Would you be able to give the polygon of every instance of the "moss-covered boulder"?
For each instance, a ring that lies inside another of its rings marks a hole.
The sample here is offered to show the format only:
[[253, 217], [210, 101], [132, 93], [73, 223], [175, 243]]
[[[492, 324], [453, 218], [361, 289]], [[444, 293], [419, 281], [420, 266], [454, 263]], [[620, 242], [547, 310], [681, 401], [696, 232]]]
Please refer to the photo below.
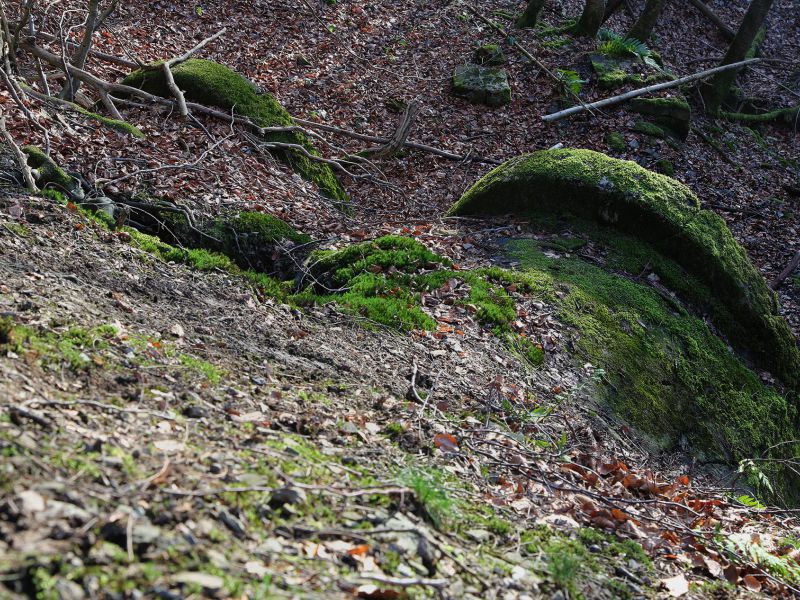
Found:
[[35, 146], [24, 146], [22, 150], [27, 158], [27, 164], [31, 169], [38, 186], [44, 189], [52, 189], [73, 200], [80, 200], [84, 199], [84, 193], [78, 180], [65, 172], [61, 167], [39, 148]]
[[[234, 71], [216, 62], [199, 59], [190, 59], [172, 69], [175, 81], [188, 100], [202, 104], [216, 106], [248, 118], [261, 127], [286, 127], [296, 125], [290, 115], [271, 94], [260, 92], [252, 82]], [[328, 165], [312, 160], [298, 152], [282, 153], [290, 165], [303, 177], [316, 183], [323, 193], [335, 200], [346, 201], [348, 196]], [[135, 87], [163, 97], [170, 96], [163, 71], [158, 64], [132, 72], [122, 81], [126, 85]], [[266, 141], [296, 144], [302, 145], [312, 156], [317, 154], [308, 138], [299, 132], [268, 133]]]
[[673, 97], [671, 98], [661, 98], [649, 99], [637, 98], [630, 101], [627, 105], [628, 110], [645, 116], [657, 124], [668, 129], [681, 139], [686, 139], [690, 130], [691, 108], [684, 97]]
[[266, 274], [281, 279], [292, 278], [311, 250], [311, 237], [296, 230], [281, 219], [261, 212], [244, 211], [234, 215], [225, 215], [191, 225], [183, 215], [161, 215], [159, 219], [149, 219], [147, 225], [166, 243], [179, 247], [205, 250], [223, 255], [243, 269]]
[[500, 66], [506, 63], [506, 59], [503, 50], [498, 44], [484, 44], [475, 49], [474, 55], [474, 62], [479, 65], [484, 66]]
[[[800, 355], [796, 341], [784, 319], [779, 315], [776, 297], [750, 262], [744, 249], [736, 242], [722, 219], [712, 212], [701, 209], [697, 198], [686, 186], [671, 178], [646, 170], [635, 163], [611, 158], [601, 153], [585, 150], [562, 149], [541, 151], [517, 157], [496, 168], [476, 183], [449, 211], [450, 215], [511, 213], [549, 215], [565, 214], [594, 221], [635, 236], [675, 262], [685, 273], [666, 272], [657, 274], [685, 294], [701, 310], [708, 311], [715, 326], [740, 352], [796, 389], [800, 386]], [[686, 275], [695, 278], [703, 286], [686, 286]]]
[[464, 64], [455, 68], [453, 76], [453, 93], [474, 103], [487, 105], [493, 107], [501, 106], [511, 101], [511, 90], [505, 70], [493, 67], [486, 67], [473, 64]]

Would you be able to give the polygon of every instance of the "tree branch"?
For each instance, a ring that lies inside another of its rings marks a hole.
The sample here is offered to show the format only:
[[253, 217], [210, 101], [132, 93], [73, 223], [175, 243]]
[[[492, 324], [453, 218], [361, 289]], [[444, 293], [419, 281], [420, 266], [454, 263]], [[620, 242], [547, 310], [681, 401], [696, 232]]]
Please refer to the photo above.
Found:
[[722, 19], [715, 13], [701, 0], [690, 0], [691, 3], [710, 21], [716, 26], [728, 41], [732, 40], [735, 36], [735, 31], [722, 21]]
[[715, 74], [759, 62], [760, 58], [753, 58], [742, 61], [709, 69], [671, 81], [645, 87], [581, 106], [576, 106], [554, 113], [542, 116], [542, 121], [551, 122], [591, 109], [599, 108], [623, 102], [630, 99], [653, 92], [671, 88], [687, 83], [699, 80]]
[[36, 193], [39, 189], [35, 182], [32, 171], [27, 163], [27, 158], [16, 143], [6, 127], [5, 118], [0, 115], [0, 132], [15, 156], [19, 167], [22, 172], [26, 185], [31, 192]]

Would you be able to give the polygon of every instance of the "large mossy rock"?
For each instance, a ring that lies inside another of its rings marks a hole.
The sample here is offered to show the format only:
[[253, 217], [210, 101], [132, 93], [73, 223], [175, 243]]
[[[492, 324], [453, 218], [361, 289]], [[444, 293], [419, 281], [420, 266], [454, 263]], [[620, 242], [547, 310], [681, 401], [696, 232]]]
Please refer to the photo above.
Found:
[[511, 101], [511, 90], [505, 70], [493, 67], [486, 67], [473, 64], [464, 64], [455, 68], [453, 76], [453, 93], [474, 103], [483, 104], [493, 107], [501, 106]]
[[[288, 127], [296, 124], [288, 113], [272, 95], [258, 91], [252, 82], [229, 68], [215, 62], [201, 59], [190, 59], [172, 69], [175, 81], [188, 100], [202, 104], [219, 107], [250, 119], [262, 127]], [[304, 178], [316, 183], [325, 194], [337, 201], [346, 201], [348, 196], [328, 165], [311, 160], [299, 152], [284, 153], [288, 163]], [[123, 80], [123, 84], [141, 89], [156, 95], [170, 97], [164, 74], [159, 64], [132, 72]], [[306, 136], [298, 132], [269, 133], [266, 141], [296, 144], [303, 146], [309, 153], [316, 155], [313, 146]]]
[[679, 97], [672, 98], [661, 98], [649, 99], [637, 98], [628, 102], [627, 109], [633, 112], [647, 116], [653, 121], [675, 133], [679, 138], [686, 140], [690, 129], [691, 109], [685, 98]]
[[[673, 289], [678, 290], [701, 310], [708, 311], [714, 325], [740, 353], [762, 368], [770, 371], [795, 391], [800, 387], [800, 355], [795, 338], [778, 311], [777, 299], [749, 260], [745, 251], [733, 238], [724, 221], [714, 213], [701, 209], [697, 197], [684, 185], [673, 179], [647, 170], [632, 162], [615, 159], [591, 150], [562, 149], [541, 151], [511, 159], [479, 180], [449, 211], [450, 215], [516, 213], [521, 214], [570, 215], [601, 223], [642, 240], [673, 261], [685, 272], [657, 273]], [[687, 285], [687, 276], [694, 278], [701, 285]]]

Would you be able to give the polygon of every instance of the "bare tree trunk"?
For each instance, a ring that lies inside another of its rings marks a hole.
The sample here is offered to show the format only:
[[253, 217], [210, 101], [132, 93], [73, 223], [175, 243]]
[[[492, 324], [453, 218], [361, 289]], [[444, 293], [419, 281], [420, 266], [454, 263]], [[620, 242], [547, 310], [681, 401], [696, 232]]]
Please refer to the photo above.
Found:
[[576, 26], [575, 31], [576, 34], [595, 38], [602, 23], [605, 12], [606, 0], [587, 0], [580, 19]]
[[[752, 0], [750, 5], [728, 50], [720, 65], [726, 65], [742, 61], [746, 56], [765, 20], [774, 0]], [[701, 87], [701, 92], [707, 112], [714, 114], [718, 112], [736, 76], [736, 71], [726, 71], [717, 74], [706, 84]]]
[[537, 22], [539, 14], [543, 7], [546, 0], [529, 0], [526, 8], [523, 14], [517, 19], [517, 26], [521, 28], [530, 27], [534, 27]]
[[[79, 69], [83, 69], [92, 46], [93, 35], [102, 25], [108, 16], [112, 13], [116, 6], [118, 0], [112, 0], [107, 8], [101, 15], [99, 11], [100, 5], [100, 0], [88, 0], [88, 12], [83, 37], [80, 44], [72, 56], [70, 62]], [[74, 79], [67, 73], [67, 81], [64, 88], [61, 93], [60, 97], [69, 101], [74, 101], [75, 96], [80, 86], [80, 81]]]
[[666, 4], [667, 0], [647, 0], [646, 4], [642, 12], [628, 33], [626, 37], [638, 40], [642, 42], [647, 42], [650, 37], [657, 22]]

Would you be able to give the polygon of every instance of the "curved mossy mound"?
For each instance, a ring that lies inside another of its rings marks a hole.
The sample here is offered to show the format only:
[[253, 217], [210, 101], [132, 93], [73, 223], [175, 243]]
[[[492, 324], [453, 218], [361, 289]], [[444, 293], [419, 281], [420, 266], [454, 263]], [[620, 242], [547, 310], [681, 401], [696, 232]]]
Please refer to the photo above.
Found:
[[[564, 214], [597, 222], [645, 241], [680, 268], [655, 271], [665, 282], [702, 310], [709, 312], [713, 323], [737, 349], [761, 367], [777, 375], [789, 386], [796, 389], [800, 386], [800, 356], [795, 339], [778, 310], [776, 297], [750, 262], [745, 251], [733, 238], [724, 221], [712, 212], [700, 209], [697, 197], [684, 185], [673, 179], [647, 170], [632, 162], [615, 159], [594, 151], [565, 149], [541, 151], [511, 159], [479, 180], [449, 211], [450, 215], [514, 213], [548, 217]], [[687, 275], [691, 275], [699, 285], [687, 285]]]
[[[510, 239], [504, 247], [508, 256], [519, 264], [520, 271], [511, 275], [519, 290], [535, 295], [556, 307], [559, 319], [575, 328], [574, 344], [582, 362], [586, 360], [606, 371], [598, 388], [614, 411], [641, 432], [647, 434], [655, 446], [667, 450], [680, 446], [703, 461], [720, 461], [734, 466], [749, 458], [786, 458], [800, 452], [800, 444], [786, 444], [798, 437], [798, 416], [795, 402], [763, 383], [709, 328], [702, 318], [691, 314], [675, 300], [642, 279], [618, 269], [630, 259], [622, 256], [631, 251], [639, 252], [638, 260], [659, 260], [656, 253], [631, 236], [608, 232], [597, 241], [593, 224], [576, 221], [566, 226], [551, 222], [546, 226], [555, 237], [546, 240]], [[760, 462], [773, 490], [768, 489], [756, 477], [751, 483], [762, 497], [794, 504], [800, 501], [798, 478], [778, 463]], [[560, 235], [574, 236], [576, 230], [592, 239], [594, 246], [602, 245], [608, 261], [600, 267], [559, 248]]]
[[[187, 100], [211, 106], [216, 106], [248, 118], [261, 127], [281, 127], [296, 125], [289, 114], [269, 93], [260, 93], [252, 82], [229, 68], [215, 62], [201, 59], [190, 59], [172, 69], [175, 82], [184, 93]], [[316, 183], [325, 194], [338, 201], [347, 201], [346, 193], [328, 165], [313, 161], [299, 153], [293, 152], [285, 155], [288, 163], [303, 177]], [[141, 89], [153, 94], [165, 97], [171, 97], [162, 68], [158, 64], [153, 67], [134, 71], [123, 80], [123, 84]], [[308, 138], [299, 132], [283, 132], [266, 135], [266, 141], [296, 144], [302, 145], [310, 154], [317, 154]]]

